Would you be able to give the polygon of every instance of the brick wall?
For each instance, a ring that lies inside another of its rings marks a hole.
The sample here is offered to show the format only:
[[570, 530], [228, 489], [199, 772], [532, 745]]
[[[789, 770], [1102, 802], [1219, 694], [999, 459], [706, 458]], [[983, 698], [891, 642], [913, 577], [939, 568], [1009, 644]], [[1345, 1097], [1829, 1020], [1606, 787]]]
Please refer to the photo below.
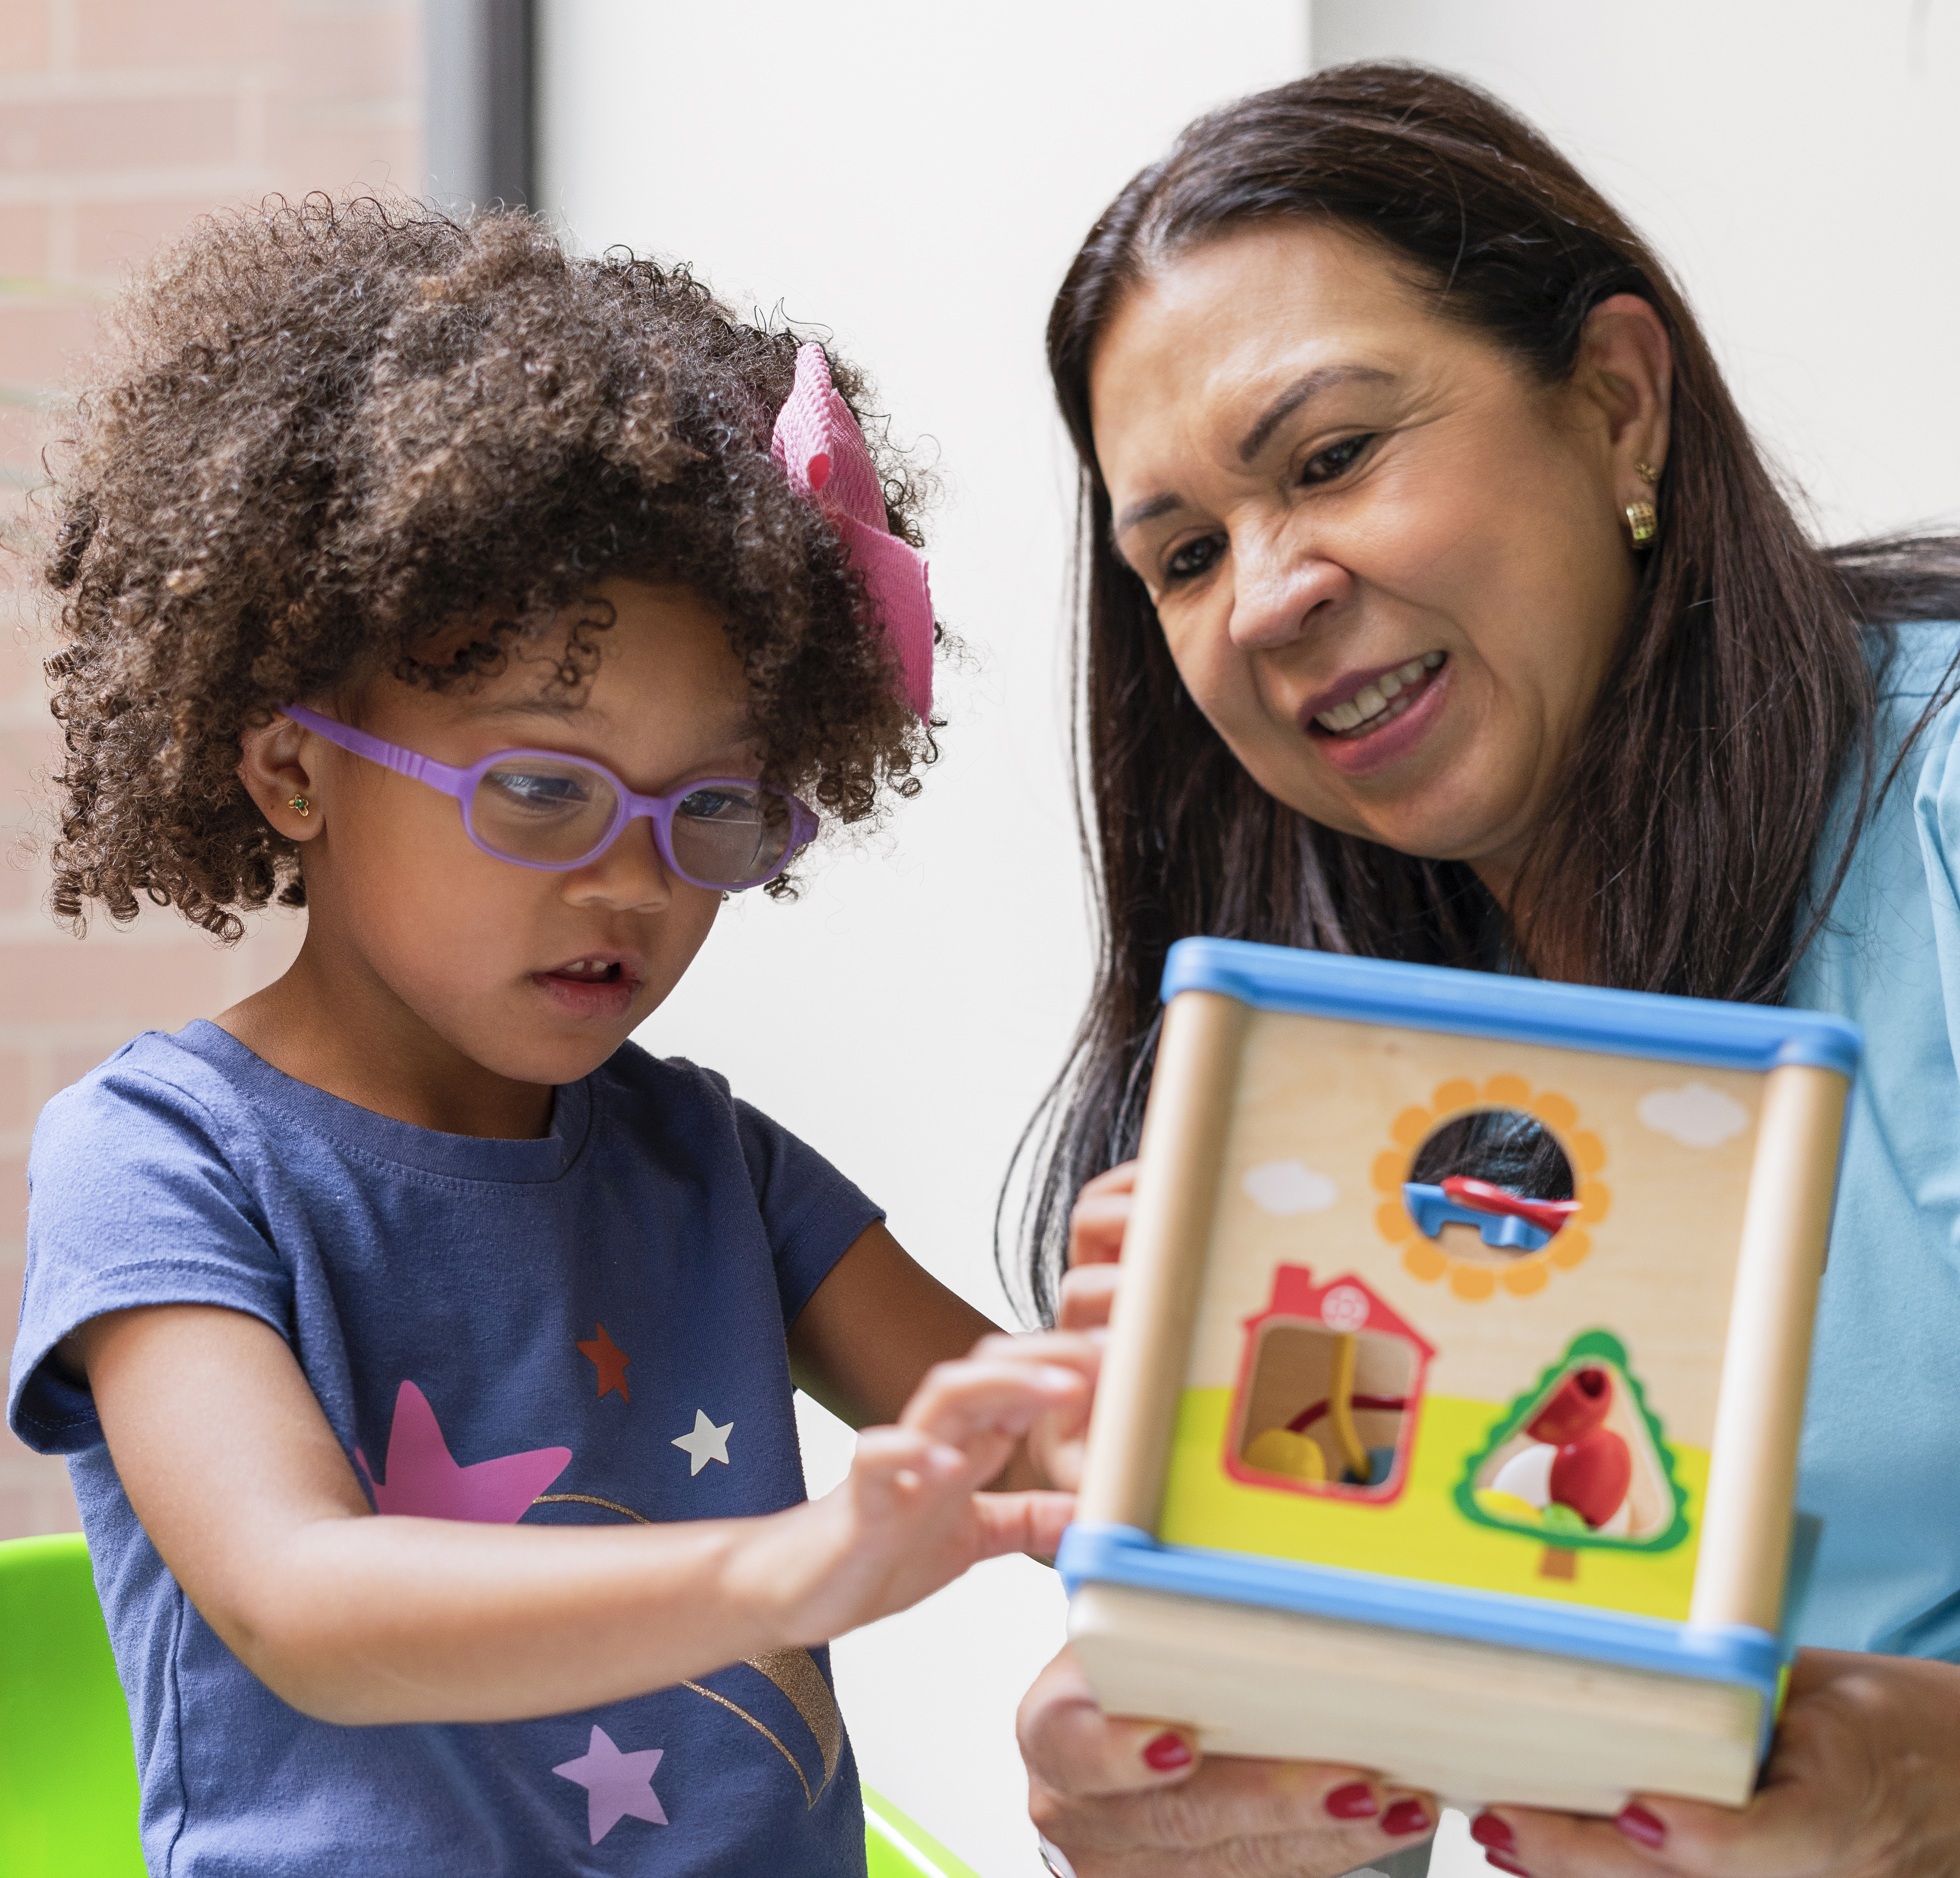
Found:
[[[0, 859], [0, 1339], [11, 1336], [20, 1294], [26, 1148], [40, 1104], [135, 1032], [214, 1014], [278, 974], [298, 944], [300, 920], [272, 917], [235, 950], [218, 949], [164, 911], [149, 911], [126, 934], [102, 927], [78, 942], [47, 917], [45, 877], [21, 840], [46, 819], [36, 786], [52, 753], [40, 659], [47, 644], [27, 576], [42, 442], [60, 418], [60, 388], [82, 375], [99, 311], [125, 270], [212, 206], [321, 189], [423, 188], [421, 11], [416, 0], [0, 0], [0, 828], [7, 851]], [[75, 1524], [64, 1468], [30, 1454], [0, 1431], [0, 1538]]]

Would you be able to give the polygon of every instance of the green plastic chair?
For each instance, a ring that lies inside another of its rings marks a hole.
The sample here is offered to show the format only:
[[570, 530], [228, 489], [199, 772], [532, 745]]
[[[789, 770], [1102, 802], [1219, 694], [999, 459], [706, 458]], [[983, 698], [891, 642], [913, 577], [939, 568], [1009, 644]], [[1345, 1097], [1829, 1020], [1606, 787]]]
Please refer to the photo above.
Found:
[[[0, 1872], [8, 1878], [145, 1878], [138, 1838], [138, 1792], [126, 1711], [81, 1536], [72, 1534], [0, 1542]], [[889, 1803], [864, 1790], [869, 1878], [976, 1878], [976, 1874]]]

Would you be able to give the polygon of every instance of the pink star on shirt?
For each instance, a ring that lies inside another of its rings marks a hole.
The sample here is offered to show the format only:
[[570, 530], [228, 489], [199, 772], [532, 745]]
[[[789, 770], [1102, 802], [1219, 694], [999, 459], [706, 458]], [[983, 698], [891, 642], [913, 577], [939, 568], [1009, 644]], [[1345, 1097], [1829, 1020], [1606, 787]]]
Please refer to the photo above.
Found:
[[412, 1381], [403, 1381], [398, 1392], [387, 1451], [386, 1485], [375, 1481], [363, 1453], [357, 1447], [356, 1459], [367, 1476], [379, 1512], [492, 1523], [515, 1523], [573, 1458], [570, 1448], [542, 1447], [460, 1466], [451, 1457], [431, 1404]]
[[553, 1768], [554, 1774], [587, 1787], [588, 1794], [588, 1825], [591, 1844], [598, 1844], [623, 1816], [664, 1826], [669, 1822], [651, 1782], [664, 1749], [652, 1749], [622, 1753], [602, 1728], [592, 1726], [587, 1754]]

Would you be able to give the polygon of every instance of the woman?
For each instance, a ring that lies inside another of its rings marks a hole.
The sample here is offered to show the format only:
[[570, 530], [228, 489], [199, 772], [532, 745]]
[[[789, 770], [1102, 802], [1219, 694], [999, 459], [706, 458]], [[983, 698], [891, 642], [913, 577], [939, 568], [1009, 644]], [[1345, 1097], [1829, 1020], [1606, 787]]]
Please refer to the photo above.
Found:
[[[1473, 1823], [1494, 1865], [1536, 1873], [1921, 1873], [1960, 1867], [1960, 1539], [1949, 1455], [1960, 1425], [1960, 784], [1955, 658], [1960, 615], [1960, 558], [1942, 541], [1814, 548], [1755, 450], [1694, 321], [1659, 262], [1550, 146], [1487, 95], [1418, 68], [1340, 69], [1247, 100], [1203, 121], [1118, 198], [1076, 258], [1050, 321], [1051, 369], [1083, 465], [1087, 764], [1104, 948], [1093, 1000], [1046, 1127], [1031, 1228], [1035, 1293], [1045, 1301], [1059, 1254], [1109, 1258], [1120, 1243], [1127, 1171], [1082, 1183], [1134, 1152], [1167, 945], [1198, 933], [1690, 996], [1791, 1003], [1847, 1015], [1867, 1035], [1816, 1342], [1800, 1501], [1826, 1521], [1796, 1672], [1763, 1790], [1739, 1813], [1645, 1795], [1611, 1821], [1498, 1807]], [[1038, 1822], [1081, 1878], [1173, 1870], [1328, 1874], [1387, 1854], [1434, 1805], [1339, 1769], [1199, 1759], [1182, 1733], [1099, 1716], [1065, 1655], [1031, 1692], [1023, 1717]]]

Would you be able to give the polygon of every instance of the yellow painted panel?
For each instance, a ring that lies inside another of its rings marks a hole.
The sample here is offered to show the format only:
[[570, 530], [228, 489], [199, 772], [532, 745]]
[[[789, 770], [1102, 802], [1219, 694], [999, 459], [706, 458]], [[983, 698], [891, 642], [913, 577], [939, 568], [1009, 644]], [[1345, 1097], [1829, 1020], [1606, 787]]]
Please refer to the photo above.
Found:
[[1669, 1550], [1653, 1553], [1580, 1546], [1570, 1580], [1540, 1575], [1546, 1545], [1535, 1537], [1478, 1526], [1459, 1510], [1452, 1495], [1467, 1463], [1505, 1412], [1501, 1403], [1425, 1395], [1407, 1484], [1397, 1501], [1382, 1507], [1236, 1482], [1223, 1467], [1232, 1391], [1218, 1387], [1182, 1391], [1158, 1536], [1169, 1543], [1268, 1555], [1682, 1621], [1688, 1616], [1708, 1464], [1706, 1451], [1670, 1442], [1676, 1480], [1685, 1492], [1689, 1537]]

